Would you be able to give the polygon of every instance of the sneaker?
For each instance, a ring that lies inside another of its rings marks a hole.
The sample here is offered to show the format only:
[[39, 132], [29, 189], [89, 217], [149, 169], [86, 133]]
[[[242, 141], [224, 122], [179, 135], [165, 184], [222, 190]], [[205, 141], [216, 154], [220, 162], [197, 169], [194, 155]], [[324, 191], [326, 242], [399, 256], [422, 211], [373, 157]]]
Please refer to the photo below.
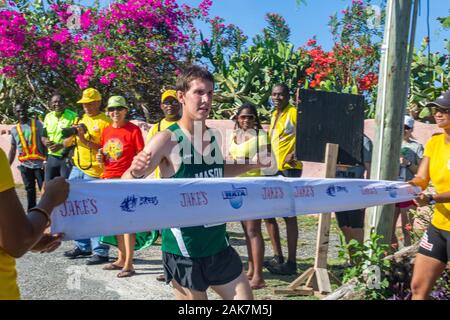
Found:
[[287, 261], [286, 263], [275, 265], [270, 265], [266, 268], [273, 274], [284, 275], [293, 275], [297, 274], [297, 267], [295, 262]]
[[106, 263], [109, 261], [109, 257], [105, 256], [100, 256], [96, 254], [95, 253], [92, 257], [87, 260], [86, 265], [96, 265]]
[[81, 257], [85, 256], [89, 256], [93, 253], [91, 251], [85, 252], [80, 249], [77, 247], [74, 248], [74, 249], [64, 252], [64, 256], [70, 259], [74, 259], [81, 256]]
[[166, 281], [165, 275], [163, 274], [159, 275], [156, 277], [156, 279], [157, 281], [164, 282]]
[[267, 260], [264, 260], [263, 265], [264, 267], [268, 268], [268, 266], [274, 266], [279, 265], [284, 263], [284, 259], [283, 256], [274, 255], [271, 259]]

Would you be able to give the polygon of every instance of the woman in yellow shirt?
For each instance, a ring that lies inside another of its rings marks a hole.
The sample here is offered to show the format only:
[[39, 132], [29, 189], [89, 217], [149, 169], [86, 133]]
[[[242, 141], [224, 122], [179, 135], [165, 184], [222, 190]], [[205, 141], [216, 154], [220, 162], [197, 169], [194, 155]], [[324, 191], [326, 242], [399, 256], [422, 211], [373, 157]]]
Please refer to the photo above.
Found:
[[15, 267], [15, 258], [21, 257], [29, 250], [40, 252], [50, 252], [56, 249], [60, 244], [62, 234], [52, 235], [44, 233], [45, 229], [51, 224], [50, 215], [54, 207], [62, 203], [68, 197], [69, 186], [63, 177], [58, 177], [53, 180], [46, 183], [44, 193], [38, 205], [30, 210], [25, 214], [24, 210], [19, 200], [15, 190], [13, 177], [4, 151], [0, 147], [0, 243], [0, 300], [16, 300], [20, 298], [20, 294], [17, 284], [17, 275]]
[[[267, 151], [268, 139], [260, 123], [256, 108], [253, 104], [246, 103], [237, 110], [235, 130], [233, 134], [232, 141], [229, 150], [230, 157], [235, 161], [239, 160], [246, 161], [252, 160]], [[256, 220], [242, 221], [243, 230], [245, 235], [248, 253], [248, 269], [247, 274], [252, 289], [259, 289], [265, 287], [262, 271], [264, 255], [264, 242], [261, 231], [261, 219]], [[240, 176], [243, 177], [254, 177], [261, 176], [261, 169], [253, 169]]]
[[449, 90], [435, 101], [428, 104], [432, 108], [434, 117], [438, 126], [444, 130], [443, 134], [434, 135], [427, 143], [425, 149], [423, 159], [419, 167], [416, 177], [409, 182], [425, 190], [431, 180], [437, 192], [432, 195], [428, 195], [422, 192], [415, 201], [418, 206], [435, 205], [432, 221], [420, 242], [419, 249], [415, 262], [413, 277], [411, 284], [412, 298], [413, 300], [429, 299], [429, 295], [436, 281], [444, 270], [448, 264], [450, 268], [450, 235], [450, 92]]

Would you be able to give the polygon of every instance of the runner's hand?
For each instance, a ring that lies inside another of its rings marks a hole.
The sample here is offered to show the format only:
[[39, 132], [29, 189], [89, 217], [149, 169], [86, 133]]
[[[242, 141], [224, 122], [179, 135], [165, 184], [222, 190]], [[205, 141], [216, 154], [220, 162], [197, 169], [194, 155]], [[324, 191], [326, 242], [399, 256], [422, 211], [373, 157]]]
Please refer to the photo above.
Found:
[[134, 176], [143, 176], [149, 168], [151, 157], [152, 156], [143, 150], [138, 154], [135, 156], [131, 165], [130, 170]]

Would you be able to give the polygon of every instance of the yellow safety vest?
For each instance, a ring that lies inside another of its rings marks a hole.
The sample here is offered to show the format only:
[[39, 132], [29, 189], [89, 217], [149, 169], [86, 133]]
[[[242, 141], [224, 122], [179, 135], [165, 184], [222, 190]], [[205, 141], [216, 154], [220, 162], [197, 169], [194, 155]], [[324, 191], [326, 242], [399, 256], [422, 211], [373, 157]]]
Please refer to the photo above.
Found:
[[46, 159], [45, 156], [38, 152], [37, 144], [36, 125], [36, 120], [32, 118], [31, 123], [31, 135], [30, 139], [31, 141], [31, 146], [29, 146], [26, 140], [22, 130], [20, 124], [16, 125], [17, 132], [22, 146], [22, 153], [18, 157], [19, 161], [23, 162], [29, 160], [40, 160], [44, 161]]

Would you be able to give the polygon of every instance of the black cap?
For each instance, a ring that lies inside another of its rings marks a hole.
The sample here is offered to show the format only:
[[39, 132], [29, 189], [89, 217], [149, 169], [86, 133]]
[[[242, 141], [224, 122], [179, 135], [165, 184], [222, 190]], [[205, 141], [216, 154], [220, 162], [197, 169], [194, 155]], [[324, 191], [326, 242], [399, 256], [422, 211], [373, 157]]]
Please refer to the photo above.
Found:
[[427, 103], [426, 107], [437, 107], [450, 109], [450, 90], [449, 90], [445, 92], [434, 101], [432, 102]]

